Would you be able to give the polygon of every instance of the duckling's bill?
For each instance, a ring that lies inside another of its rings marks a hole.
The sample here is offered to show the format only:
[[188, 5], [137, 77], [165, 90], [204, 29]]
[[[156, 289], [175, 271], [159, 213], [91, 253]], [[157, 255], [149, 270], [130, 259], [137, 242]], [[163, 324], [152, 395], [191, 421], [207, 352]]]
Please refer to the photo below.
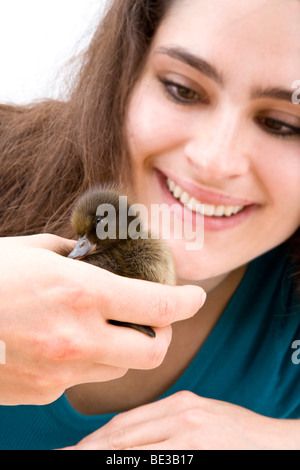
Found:
[[96, 250], [96, 245], [91, 243], [88, 239], [86, 235], [83, 235], [85, 236], [79, 238], [75, 247], [72, 251], [68, 256], [70, 258], [75, 259], [79, 259], [83, 258], [89, 254]]

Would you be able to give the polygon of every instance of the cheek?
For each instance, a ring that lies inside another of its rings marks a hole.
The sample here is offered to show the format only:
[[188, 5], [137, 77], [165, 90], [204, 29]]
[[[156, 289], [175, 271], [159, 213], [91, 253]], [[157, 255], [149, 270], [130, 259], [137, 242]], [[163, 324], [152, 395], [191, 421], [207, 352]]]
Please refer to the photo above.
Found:
[[260, 178], [263, 182], [269, 195], [270, 202], [275, 212], [280, 211], [282, 216], [287, 220], [300, 222], [300, 182], [299, 178], [300, 172], [300, 150], [299, 145], [292, 147], [283, 146], [280, 152], [280, 143], [276, 151], [274, 147], [274, 152], [269, 152], [269, 158], [265, 156], [260, 160], [264, 163], [260, 163]]
[[127, 136], [129, 149], [132, 160], [136, 163], [148, 157], [163, 153], [179, 145], [182, 141], [182, 120], [177, 119], [171, 111], [169, 104], [163, 102], [164, 97], [146, 88], [143, 92], [138, 90], [133, 96], [129, 104], [127, 120]]

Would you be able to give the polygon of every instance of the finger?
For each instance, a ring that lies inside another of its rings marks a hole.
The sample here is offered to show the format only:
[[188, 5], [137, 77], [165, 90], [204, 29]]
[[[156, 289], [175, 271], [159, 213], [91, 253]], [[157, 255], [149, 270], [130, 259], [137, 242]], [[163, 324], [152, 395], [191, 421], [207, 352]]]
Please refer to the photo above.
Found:
[[92, 292], [84, 291], [84, 297], [75, 289], [75, 293], [70, 292], [70, 301], [71, 307], [67, 328], [64, 321], [56, 325], [56, 336], [50, 344], [53, 349], [49, 353], [74, 363], [78, 361], [88, 364], [94, 363], [123, 368], [151, 369], [160, 365], [166, 354], [172, 338], [172, 330], [170, 326], [163, 328], [155, 328], [156, 337], [152, 337], [126, 326], [116, 326], [111, 324], [103, 317], [106, 309], [96, 302]]
[[123, 427], [135, 425], [145, 422], [165, 417], [169, 417], [175, 414], [178, 415], [179, 413], [191, 408], [202, 407], [208, 407], [212, 400], [201, 397], [191, 392], [185, 391], [181, 391], [167, 397], [159, 400], [155, 402], [140, 406], [136, 408], [120, 414], [115, 420], [119, 427]]
[[137, 448], [145, 446], [159, 445], [159, 444], [167, 441], [174, 432], [174, 424], [172, 419], [167, 418], [153, 419], [149, 421], [140, 423], [134, 425], [123, 427], [115, 424], [118, 422], [118, 416], [112, 419], [108, 424], [99, 430], [85, 438], [76, 445], [77, 449], [82, 450], [121, 450]]
[[[132, 323], [147, 325], [154, 327], [163, 327], [171, 324], [171, 323], [192, 317], [202, 306], [205, 300], [206, 295], [203, 289], [197, 286], [190, 285], [180, 286], [169, 286], [151, 282], [118, 276], [102, 269], [97, 267], [88, 265], [88, 281], [91, 288], [102, 304], [107, 320], [125, 321]], [[69, 260], [77, 263], [86, 264], [79, 261]]]
[[[182, 441], [184, 441], [183, 440], [179, 438], [175, 439], [172, 438], [161, 441], [162, 442], [157, 442], [150, 444], [140, 445], [125, 449], [128, 450], [134, 450], [138, 451], [143, 450], [191, 450], [194, 449], [189, 445], [184, 445]], [[168, 463], [171, 463], [170, 459], [167, 459]]]
[[176, 427], [173, 421], [180, 412], [190, 407], [197, 398], [201, 398], [189, 392], [180, 392], [155, 402], [141, 406], [123, 413], [116, 415], [111, 421], [82, 440], [77, 444], [82, 448], [88, 448], [111, 449], [113, 445], [123, 448], [133, 448], [141, 446], [149, 446], [163, 444], [178, 426]]
[[9, 237], [3, 238], [0, 242], [8, 242], [15, 246], [22, 247], [27, 247], [47, 249], [55, 252], [59, 253], [63, 250], [68, 252], [72, 250], [76, 244], [76, 240], [71, 240], [51, 234], [35, 234], [37, 235], [23, 236], [13, 237]]
[[136, 451], [147, 450], [151, 451], [152, 450], [162, 450], [166, 449], [170, 450], [174, 449], [175, 450], [181, 449], [182, 451], [182, 447], [173, 447], [169, 444], [169, 440], [165, 440], [165, 441], [153, 443], [153, 444], [137, 446], [131, 447], [123, 450], [129, 450]]
[[94, 343], [93, 359], [95, 362], [99, 358], [98, 362], [104, 364], [111, 366], [117, 366], [123, 368], [140, 369], [145, 370], [157, 367], [162, 363], [166, 354], [171, 341], [172, 331], [170, 327], [154, 329], [157, 337], [153, 338], [138, 331], [124, 326], [115, 326], [109, 324], [102, 328], [101, 335], [93, 339]]

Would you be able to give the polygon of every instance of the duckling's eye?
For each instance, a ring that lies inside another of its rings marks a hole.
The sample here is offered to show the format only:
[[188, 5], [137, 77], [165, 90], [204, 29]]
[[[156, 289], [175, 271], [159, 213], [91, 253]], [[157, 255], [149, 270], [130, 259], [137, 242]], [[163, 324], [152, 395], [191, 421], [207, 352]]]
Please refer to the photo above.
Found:
[[103, 216], [97, 216], [96, 219], [96, 224], [103, 222], [103, 220], [106, 218]]

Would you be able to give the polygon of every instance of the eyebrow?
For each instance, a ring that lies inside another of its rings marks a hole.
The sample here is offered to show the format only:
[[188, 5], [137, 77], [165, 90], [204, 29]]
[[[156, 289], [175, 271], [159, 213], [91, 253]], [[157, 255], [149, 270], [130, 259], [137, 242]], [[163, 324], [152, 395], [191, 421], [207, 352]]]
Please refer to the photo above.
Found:
[[[155, 52], [167, 55], [188, 65], [197, 70], [223, 87], [225, 82], [223, 74], [214, 66], [202, 58], [179, 46], [161, 46]], [[268, 98], [291, 102], [293, 91], [278, 87], [273, 87], [264, 89], [257, 87], [251, 94], [251, 99]]]
[[175, 46], [162, 46], [157, 49], [156, 52], [167, 55], [188, 65], [196, 69], [209, 78], [213, 80], [220, 85], [224, 85], [224, 80], [222, 74], [212, 65], [205, 60], [181, 47]]
[[264, 89], [258, 88], [253, 91], [251, 95], [252, 100], [253, 99], [266, 98], [270, 98], [280, 100], [291, 102], [292, 102], [292, 97], [293, 91], [287, 89], [276, 87], [272, 88], [270, 88]]

